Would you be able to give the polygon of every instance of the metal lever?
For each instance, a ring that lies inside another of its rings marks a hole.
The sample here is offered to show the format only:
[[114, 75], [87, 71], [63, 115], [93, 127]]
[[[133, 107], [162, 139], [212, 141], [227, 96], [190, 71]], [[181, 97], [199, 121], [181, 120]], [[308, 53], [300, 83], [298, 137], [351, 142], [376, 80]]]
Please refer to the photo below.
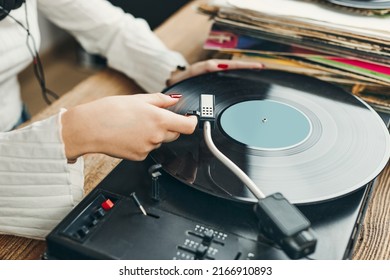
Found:
[[133, 200], [136, 205], [141, 211], [143, 215], [147, 216], [147, 214], [144, 208], [138, 199], [135, 193], [136, 192], [134, 192], [130, 194], [130, 196]]

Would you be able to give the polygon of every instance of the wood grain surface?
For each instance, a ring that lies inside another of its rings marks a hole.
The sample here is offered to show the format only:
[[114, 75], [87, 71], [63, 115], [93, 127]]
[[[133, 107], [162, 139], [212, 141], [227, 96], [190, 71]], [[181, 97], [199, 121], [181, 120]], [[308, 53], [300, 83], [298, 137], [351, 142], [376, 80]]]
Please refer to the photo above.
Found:
[[390, 163], [388, 163], [386, 167], [377, 179], [378, 183], [371, 198], [369, 205], [353, 255], [353, 259], [370, 260], [390, 260]]
[[[390, 182], [390, 165], [388, 165], [380, 177], [367, 211], [366, 217], [353, 255], [353, 259], [390, 259]], [[206, 16], [198, 14], [195, 10], [195, 5], [204, 1], [193, 1], [178, 12], [156, 30], [156, 34], [171, 48], [182, 53], [190, 63], [208, 58], [211, 54], [202, 50], [202, 45], [207, 35], [211, 22]], [[135, 94], [143, 91], [135, 83], [123, 75], [113, 70], [108, 69], [98, 73], [81, 83], [55, 103], [34, 117], [33, 121], [40, 120], [58, 112], [59, 108], [68, 108], [106, 96], [122, 94]], [[0, 259], [40, 259], [45, 249], [45, 242], [19, 237], [0, 235]], [[121, 161], [104, 155], [90, 154], [85, 157], [85, 190], [87, 194]]]

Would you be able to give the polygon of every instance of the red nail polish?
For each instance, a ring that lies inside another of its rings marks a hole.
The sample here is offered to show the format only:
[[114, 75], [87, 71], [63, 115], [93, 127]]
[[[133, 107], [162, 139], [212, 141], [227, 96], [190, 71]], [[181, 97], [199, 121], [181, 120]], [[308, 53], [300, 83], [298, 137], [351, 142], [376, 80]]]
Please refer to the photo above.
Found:
[[229, 65], [227, 64], [218, 64], [217, 67], [221, 69], [228, 69]]
[[170, 94], [168, 95], [172, 98], [177, 98], [177, 99], [182, 97], [182, 94]]

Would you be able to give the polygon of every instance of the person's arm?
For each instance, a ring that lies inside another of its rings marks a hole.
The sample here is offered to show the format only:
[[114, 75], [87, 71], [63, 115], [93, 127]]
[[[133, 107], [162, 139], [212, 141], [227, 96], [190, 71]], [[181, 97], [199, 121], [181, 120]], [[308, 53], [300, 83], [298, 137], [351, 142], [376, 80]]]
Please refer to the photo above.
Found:
[[[38, 0], [38, 7], [52, 22], [72, 33], [87, 51], [103, 55], [107, 58], [109, 66], [124, 73], [135, 81], [148, 92], [158, 92], [167, 86], [193, 76], [209, 72], [231, 69], [241, 69], [246, 68], [259, 69], [263, 68], [262, 63], [212, 59], [189, 65], [180, 53], [169, 50], [151, 30], [143, 19], [137, 19], [118, 8], [111, 5], [107, 0], [58, 0], [54, 1], [48, 0]], [[178, 66], [186, 66], [184, 71], [175, 71]], [[154, 8], [158, 9], [158, 5], [165, 5], [157, 0]]]
[[142, 160], [154, 149], [159, 147], [162, 143], [173, 141], [182, 133], [190, 134], [194, 131], [197, 121], [196, 117], [187, 117], [173, 113], [165, 108], [176, 104], [179, 99], [158, 93], [107, 97], [75, 107], [42, 121], [34, 123], [24, 128], [0, 134], [0, 233], [39, 238], [44, 238], [82, 198], [83, 190], [83, 161], [81, 156], [88, 153], [103, 153], [111, 156], [133, 160]]
[[[130, 15], [125, 13], [119, 8], [115, 7], [105, 0], [58, 0], [54, 1], [50, 0], [38, 0], [38, 9], [43, 12], [47, 18], [60, 27], [65, 29], [75, 36], [84, 48], [89, 52], [103, 55], [107, 58], [109, 66], [124, 73], [135, 80], [142, 87], [149, 92], [158, 92], [163, 89], [172, 72], [179, 65], [186, 65], [187, 63], [181, 55], [166, 48], [166, 47], [150, 29], [146, 22], [142, 19], [137, 19]], [[164, 5], [157, 1], [155, 5]]]
[[180, 98], [175, 98], [159, 93], [154, 94], [140, 94], [125, 96], [106, 97], [93, 102], [77, 106], [64, 113], [62, 119], [63, 129], [62, 133], [67, 157], [70, 161], [88, 153], [103, 153], [115, 157], [132, 160], [144, 160], [149, 152], [159, 147], [162, 143], [174, 141], [182, 134], [190, 134], [194, 131], [197, 121], [196, 117], [183, 116], [161, 108], [166, 108], [175, 105]]
[[83, 159], [79, 158], [75, 164], [68, 164], [64, 146], [61, 137], [61, 113], [52, 117], [18, 130], [0, 133], [0, 233], [43, 239], [82, 198], [84, 181], [83, 166]]

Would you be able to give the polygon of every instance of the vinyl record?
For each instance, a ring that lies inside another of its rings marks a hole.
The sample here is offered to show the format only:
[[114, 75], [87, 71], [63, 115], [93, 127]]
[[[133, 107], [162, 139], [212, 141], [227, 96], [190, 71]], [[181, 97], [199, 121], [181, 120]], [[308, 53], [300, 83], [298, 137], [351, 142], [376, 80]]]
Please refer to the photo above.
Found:
[[[281, 191], [292, 203], [303, 204], [312, 203], [331, 199], [345, 195], [360, 188], [377, 176], [387, 163], [390, 153], [390, 143], [388, 130], [376, 112], [358, 98], [333, 85], [310, 77], [272, 70], [233, 70], [206, 74], [186, 80], [167, 89], [166, 93], [183, 93], [181, 100], [171, 110], [180, 114], [199, 109], [199, 94], [214, 94], [216, 119], [212, 135], [215, 145], [248, 175], [266, 195]], [[202, 129], [196, 129], [193, 135], [181, 135], [178, 140], [163, 145], [151, 154], [155, 161], [162, 164], [164, 170], [179, 180], [198, 189], [223, 198], [248, 202], [257, 201], [247, 188], [236, 176], [211, 154], [204, 142]]]
[[390, 9], [390, 0], [327, 0], [327, 1], [337, 5], [355, 8], [364, 9], [369, 9], [373, 10], [378, 9]]

